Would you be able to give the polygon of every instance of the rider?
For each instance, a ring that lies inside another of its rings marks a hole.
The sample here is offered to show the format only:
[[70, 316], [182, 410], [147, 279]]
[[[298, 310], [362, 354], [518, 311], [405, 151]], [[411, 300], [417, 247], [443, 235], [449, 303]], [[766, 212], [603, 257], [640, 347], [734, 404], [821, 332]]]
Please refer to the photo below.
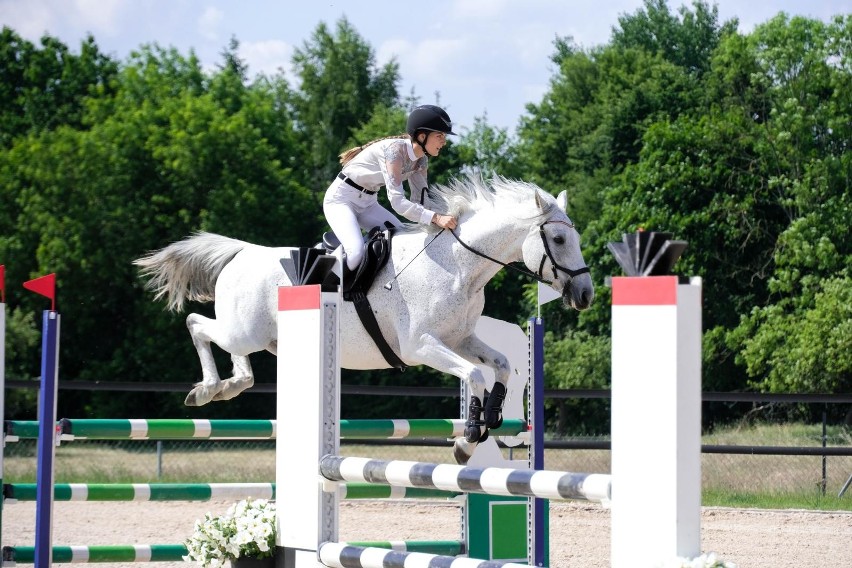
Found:
[[[422, 105], [413, 109], [407, 119], [407, 134], [378, 139], [348, 150], [340, 155], [342, 170], [326, 191], [323, 208], [328, 224], [339, 240], [346, 255], [346, 265], [351, 272], [356, 270], [364, 254], [364, 242], [361, 230], [385, 225], [400, 226], [398, 218], [379, 203], [377, 195], [382, 186], [386, 187], [390, 203], [394, 210], [407, 220], [415, 223], [434, 224], [442, 228], [455, 229], [457, 221], [453, 216], [440, 214], [425, 208], [423, 202], [427, 181], [428, 157], [436, 157], [445, 144], [447, 134], [455, 135], [450, 118], [442, 108], [434, 105]], [[412, 199], [406, 198], [403, 187], [403, 180], [407, 179]]]

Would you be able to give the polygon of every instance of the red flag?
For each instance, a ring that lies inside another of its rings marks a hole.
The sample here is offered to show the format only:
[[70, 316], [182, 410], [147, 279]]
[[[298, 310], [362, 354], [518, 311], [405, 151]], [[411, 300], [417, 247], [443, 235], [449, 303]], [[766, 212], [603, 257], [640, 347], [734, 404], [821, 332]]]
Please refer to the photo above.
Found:
[[55, 272], [23, 283], [24, 288], [41, 295], [48, 297], [51, 301], [51, 311], [55, 311]]
[[5, 303], [5, 266], [0, 264], [0, 303]]

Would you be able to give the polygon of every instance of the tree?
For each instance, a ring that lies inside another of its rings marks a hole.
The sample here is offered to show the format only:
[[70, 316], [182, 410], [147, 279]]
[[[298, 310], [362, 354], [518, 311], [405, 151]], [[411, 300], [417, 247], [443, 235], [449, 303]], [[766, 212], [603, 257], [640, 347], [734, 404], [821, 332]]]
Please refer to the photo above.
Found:
[[515, 150], [515, 142], [508, 133], [507, 129], [494, 127], [488, 124], [487, 115], [475, 118], [473, 127], [462, 136], [458, 144], [459, 157], [464, 166], [465, 174], [480, 175], [487, 178], [496, 175], [512, 179], [521, 177], [516, 163]]
[[[359, 127], [367, 122], [375, 109], [394, 107], [399, 99], [396, 86], [399, 81], [398, 65], [394, 60], [377, 69], [373, 51], [346, 19], [342, 18], [337, 22], [335, 35], [331, 33], [325, 23], [319, 23], [310, 40], [294, 52], [293, 65], [299, 80], [299, 87], [292, 97], [295, 126], [305, 150], [303, 157], [303, 177], [308, 187], [321, 196], [339, 170], [337, 158], [345, 143]], [[363, 143], [369, 140], [358, 140]]]
[[117, 62], [100, 53], [91, 35], [81, 42], [80, 55], [71, 54], [68, 48], [57, 39], [47, 35], [41, 37], [41, 49], [23, 39], [11, 29], [4, 26], [0, 35], [0, 147], [7, 147], [15, 138], [33, 130], [51, 129], [63, 124], [81, 126], [84, 112], [83, 100], [91, 93], [110, 93], [114, 88], [113, 81], [118, 70]]
[[671, 13], [666, 0], [644, 0], [644, 6], [631, 15], [621, 15], [618, 19], [619, 25], [613, 28], [611, 46], [621, 49], [633, 49], [638, 48], [649, 53], [662, 55], [664, 59], [698, 76], [709, 70], [711, 56], [722, 38], [736, 31], [738, 21], [732, 20], [720, 26], [718, 22], [718, 10], [715, 4], [711, 7], [703, 0], [692, 0], [693, 12], [683, 5], [678, 9], [680, 19]]
[[[239, 69], [229, 64], [207, 78], [194, 58], [151, 46], [134, 54], [117, 78], [116, 95], [88, 100], [87, 130], [66, 126], [21, 138], [6, 152], [0, 153], [0, 189], [14, 206], [3, 218], [15, 228], [0, 237], [0, 257], [24, 259], [10, 269], [10, 281], [21, 281], [35, 274], [56, 272], [64, 327], [62, 377], [85, 380], [151, 380], [192, 382], [198, 371], [193, 347], [181, 322], [145, 293], [131, 260], [197, 230], [211, 230], [255, 242], [293, 245], [313, 243], [319, 235], [320, 217], [310, 195], [289, 166], [298, 153], [291, 121], [280, 105], [283, 86], [265, 79], [256, 85], [242, 86]], [[83, 401], [73, 394], [62, 397], [61, 406], [98, 405], [98, 416], [126, 413], [125, 401], [96, 394]], [[198, 410], [199, 414], [234, 415], [271, 411], [271, 402], [251, 409], [247, 400], [224, 408]], [[154, 417], [183, 412], [182, 408], [154, 405], [146, 410]], [[209, 313], [209, 306], [192, 306], [192, 310]], [[144, 402], [138, 402], [137, 412], [145, 411]]]
[[727, 346], [738, 353], [738, 362], [744, 366], [754, 388], [772, 391], [847, 392], [852, 385], [852, 362], [849, 357], [849, 268], [852, 263], [852, 248], [845, 230], [852, 221], [850, 206], [852, 163], [847, 147], [852, 135], [848, 109], [852, 107], [852, 71], [849, 39], [852, 29], [852, 17], [838, 17], [828, 24], [803, 18], [789, 18], [782, 14], [756, 29], [749, 43], [771, 106], [766, 120], [767, 139], [766, 154], [774, 167], [769, 182], [790, 220], [778, 239], [774, 252], [774, 269], [767, 283], [772, 303], [743, 313], [742, 323], [728, 335]]

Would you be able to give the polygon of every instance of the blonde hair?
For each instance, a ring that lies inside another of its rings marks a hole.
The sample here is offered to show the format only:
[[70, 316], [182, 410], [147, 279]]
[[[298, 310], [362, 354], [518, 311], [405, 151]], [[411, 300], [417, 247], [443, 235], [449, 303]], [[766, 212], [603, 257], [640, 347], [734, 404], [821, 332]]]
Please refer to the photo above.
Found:
[[339, 155], [339, 160], [341, 165], [344, 166], [361, 152], [361, 151], [374, 143], [389, 139], [405, 139], [411, 137], [407, 134], [400, 134], [402, 135], [389, 136], [377, 139], [375, 139], [360, 146], [353, 147], [345, 151]]

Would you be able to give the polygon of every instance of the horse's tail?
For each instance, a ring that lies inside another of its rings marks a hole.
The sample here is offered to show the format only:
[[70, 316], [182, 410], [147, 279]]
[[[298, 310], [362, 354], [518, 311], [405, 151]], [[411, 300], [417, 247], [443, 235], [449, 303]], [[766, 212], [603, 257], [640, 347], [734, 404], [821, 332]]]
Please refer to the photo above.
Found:
[[181, 311], [186, 301], [208, 302], [215, 300], [215, 283], [222, 270], [249, 243], [211, 233], [199, 232], [185, 239], [171, 244], [160, 250], [151, 252], [132, 262], [140, 268], [140, 275], [147, 280], [145, 287], [155, 292], [155, 299], [168, 297], [168, 310]]

